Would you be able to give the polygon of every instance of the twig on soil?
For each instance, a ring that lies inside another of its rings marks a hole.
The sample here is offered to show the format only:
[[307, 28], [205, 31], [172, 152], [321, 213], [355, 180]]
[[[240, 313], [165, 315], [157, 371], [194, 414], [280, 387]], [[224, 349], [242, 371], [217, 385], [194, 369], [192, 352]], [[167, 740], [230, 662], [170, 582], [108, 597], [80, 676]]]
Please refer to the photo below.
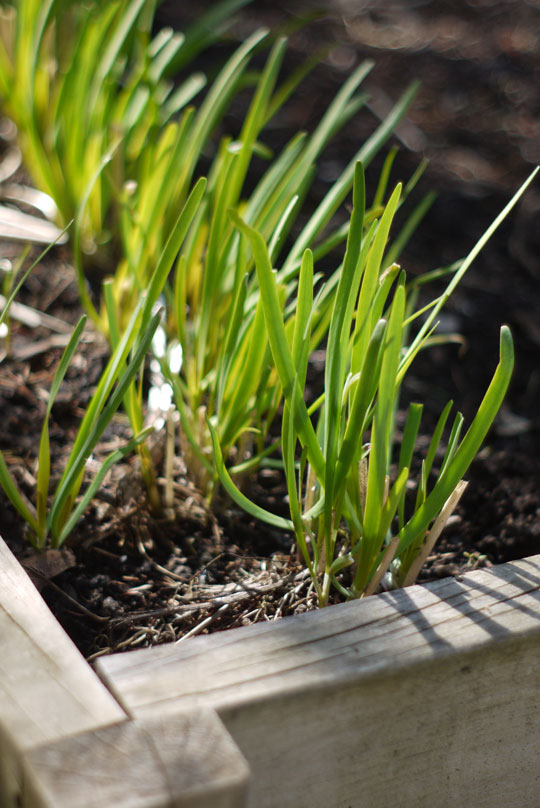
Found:
[[157, 483], [164, 488], [169, 498], [173, 492], [184, 496], [184, 504], [188, 512], [192, 504], [198, 506], [205, 515], [211, 526], [213, 535], [216, 542], [216, 546], [220, 547], [222, 543], [222, 536], [219, 528], [219, 524], [213, 512], [208, 506], [204, 498], [194, 487], [183, 484], [175, 480], [171, 480], [166, 473], [166, 477], [157, 477]]
[[21, 346], [15, 346], [11, 348], [11, 354], [12, 358], [22, 361], [26, 361], [40, 354], [45, 353], [54, 348], [62, 348], [66, 346], [70, 339], [70, 334], [58, 334], [36, 342], [27, 343]]
[[175, 642], [178, 644], [198, 634], [206, 628], [219, 616], [229, 609], [231, 605], [230, 603], [225, 603], [212, 614], [210, 615], [181, 637]]
[[[9, 313], [10, 317], [20, 322], [24, 325], [31, 328], [43, 327], [60, 334], [71, 334], [73, 330], [73, 326], [58, 318], [48, 314], [46, 314], [26, 305], [13, 300], [10, 306]], [[5, 296], [0, 294], [0, 309], [4, 308], [6, 304], [6, 300]]]
[[80, 611], [92, 620], [98, 622], [105, 623], [109, 622], [109, 618], [95, 614], [66, 592], [46, 575], [34, 567], [23, 563], [22, 565], [27, 572], [32, 576], [35, 576], [43, 582], [45, 586], [51, 587], [56, 592]]

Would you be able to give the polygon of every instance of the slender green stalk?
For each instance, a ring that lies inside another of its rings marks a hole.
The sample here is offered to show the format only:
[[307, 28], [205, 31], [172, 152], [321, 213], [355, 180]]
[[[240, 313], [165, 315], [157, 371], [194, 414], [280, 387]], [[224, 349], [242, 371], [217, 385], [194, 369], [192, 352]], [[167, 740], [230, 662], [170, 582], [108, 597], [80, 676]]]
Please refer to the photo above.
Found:
[[[80, 425], [63, 473], [51, 497], [50, 494], [50, 455], [49, 422], [55, 399], [81, 339], [86, 320], [85, 315], [80, 319], [63, 353], [51, 386], [39, 444], [35, 507], [30, 504], [11, 476], [4, 457], [0, 451], [0, 484], [16, 509], [28, 525], [30, 541], [39, 549], [44, 549], [48, 542], [53, 547], [58, 547], [64, 542], [94, 495], [110, 467], [144, 441], [149, 430], [140, 430], [126, 446], [109, 455], [81, 498], [77, 501], [84, 480], [86, 464], [106, 428], [110, 423], [140, 368], [160, 319], [158, 312], [141, 331], [142, 300], [128, 329], [122, 336], [101, 378]], [[127, 361], [130, 351], [132, 357]]]

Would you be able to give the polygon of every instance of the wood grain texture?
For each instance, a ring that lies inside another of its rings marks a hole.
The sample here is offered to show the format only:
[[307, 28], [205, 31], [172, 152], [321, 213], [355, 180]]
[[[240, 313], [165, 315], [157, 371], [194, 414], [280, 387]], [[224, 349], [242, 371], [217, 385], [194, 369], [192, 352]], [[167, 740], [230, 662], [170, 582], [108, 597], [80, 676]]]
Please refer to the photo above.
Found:
[[184, 644], [137, 651], [100, 660], [98, 669], [125, 707], [140, 717], [151, 711], [198, 705], [215, 707], [251, 766], [253, 779], [249, 805], [253, 808], [288, 806], [299, 808], [386, 808], [393, 803], [401, 808], [444, 808], [461, 805], [489, 808], [538, 808], [540, 798], [540, 555], [535, 557], [420, 587], [415, 587], [276, 622], [190, 640]]
[[244, 808], [247, 798], [248, 766], [215, 713], [210, 710], [199, 709], [194, 711], [175, 713], [126, 722], [85, 733], [30, 751], [25, 758], [23, 799], [22, 808], [114, 808]]
[[125, 714], [58, 624], [25, 572], [0, 538], [0, 805], [5, 808], [15, 804], [20, 786], [20, 756], [35, 746], [69, 735], [125, 719]]

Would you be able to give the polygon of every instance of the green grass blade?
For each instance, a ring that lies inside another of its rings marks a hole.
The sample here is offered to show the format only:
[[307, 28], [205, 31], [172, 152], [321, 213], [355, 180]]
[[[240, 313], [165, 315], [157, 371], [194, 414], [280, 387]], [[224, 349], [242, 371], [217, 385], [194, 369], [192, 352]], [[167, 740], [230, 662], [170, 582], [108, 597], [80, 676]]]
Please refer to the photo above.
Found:
[[500, 359], [491, 382], [474, 419], [452, 460], [437, 481], [432, 491], [423, 504], [400, 531], [400, 553], [414, 541], [416, 536], [426, 530], [430, 523], [437, 515], [459, 482], [464, 476], [470, 464], [476, 455], [501, 405], [510, 381], [514, 363], [513, 341], [509, 329], [504, 325], [501, 330], [500, 345]]
[[287, 520], [264, 509], [254, 503], [250, 500], [236, 487], [229, 474], [225, 466], [217, 432], [209, 420], [207, 422], [211, 437], [216, 468], [220, 481], [228, 495], [245, 511], [256, 518], [280, 529], [294, 531], [294, 526], [291, 520]]
[[52, 248], [66, 232], [73, 222], [69, 222], [66, 226], [53, 242], [46, 247], [38, 257], [34, 260], [30, 266], [22, 275], [11, 291], [11, 292], [0, 314], [0, 325], [3, 323], [9, 312], [9, 308], [25, 281], [33, 270], [43, 259]]
[[366, 349], [371, 335], [372, 317], [376, 317], [377, 313], [373, 311], [373, 301], [379, 288], [382, 261], [390, 230], [400, 198], [402, 185], [398, 184], [392, 194], [376, 227], [374, 238], [368, 253], [366, 267], [363, 275], [356, 316], [356, 324], [354, 336], [354, 345], [351, 362], [352, 371], [357, 373], [362, 364]]
[[50, 474], [50, 452], [49, 429], [48, 414], [44, 421], [41, 432], [38, 455], [38, 468], [36, 482], [36, 508], [38, 529], [37, 534], [40, 546], [44, 546], [46, 538], [47, 524], [46, 526], [47, 508], [47, 502], [49, 490]]
[[188, 64], [192, 62], [199, 53], [211, 44], [220, 34], [222, 28], [226, 29], [232, 20], [235, 11], [252, 2], [252, 0], [221, 0], [221, 2], [214, 3], [207, 8], [198, 12], [193, 23], [185, 32], [185, 42], [171, 66], [174, 76]]
[[87, 288], [86, 277], [84, 271], [83, 251], [82, 247], [84, 226], [84, 217], [92, 191], [101, 175], [112, 159], [114, 154], [121, 142], [117, 141], [110, 151], [103, 155], [82, 196], [77, 209], [75, 220], [73, 246], [75, 268], [79, 294], [83, 308], [100, 331], [101, 329], [101, 319], [92, 301]]
[[299, 278], [298, 291], [295, 303], [295, 313], [292, 346], [292, 358], [297, 374], [300, 389], [304, 388], [308, 356], [308, 348], [310, 341], [310, 328], [314, 305], [313, 299], [314, 271], [313, 253], [307, 249], [303, 255]]
[[396, 375], [401, 347], [401, 337], [405, 307], [405, 291], [403, 285], [398, 285], [389, 316], [379, 382], [379, 387], [372, 428], [371, 447], [369, 459], [368, 482], [364, 519], [364, 540], [372, 552], [372, 545], [377, 539], [384, 497], [385, 481], [390, 462], [389, 451], [391, 444], [390, 440], [397, 395]]
[[219, 354], [219, 365], [217, 371], [217, 394], [218, 410], [220, 409], [223, 400], [225, 387], [229, 372], [235, 353], [238, 344], [242, 323], [244, 319], [244, 307], [247, 294], [247, 275], [244, 275], [240, 282], [234, 295], [234, 302], [232, 306], [232, 313], [229, 319], [225, 335], [223, 351]]
[[336, 478], [336, 470], [344, 470], [337, 463], [341, 433], [343, 390], [347, 368], [345, 364], [346, 352], [342, 346], [348, 342], [356, 297], [364, 264], [360, 261], [365, 210], [365, 183], [362, 163], [356, 163], [353, 189], [353, 209], [344, 260], [335, 297], [329, 330], [325, 371], [324, 443], [325, 465], [326, 472], [324, 484], [327, 506], [325, 510], [325, 533], [330, 534], [332, 521], [339, 517], [335, 512], [334, 491], [335, 487], [344, 489], [345, 477]]
[[40, 438], [38, 457], [38, 466], [36, 492], [36, 504], [38, 528], [38, 537], [41, 545], [44, 545], [46, 537], [47, 500], [49, 491], [50, 473], [50, 453], [49, 430], [49, 420], [52, 408], [61, 384], [70, 365], [74, 354], [79, 344], [87, 319], [84, 314], [80, 319], [62, 355], [61, 360], [55, 373], [51, 387]]
[[126, 40], [132, 31], [136, 21], [147, 0], [132, 0], [120, 15], [118, 24], [112, 35], [109, 32], [104, 42], [104, 47], [100, 61], [95, 70], [90, 95], [87, 101], [87, 109], [93, 110], [102, 91], [104, 83], [116, 64]]
[[171, 385], [174, 393], [176, 406], [179, 414], [181, 427], [192, 450], [198, 461], [207, 473], [210, 479], [214, 479], [216, 474], [216, 468], [209, 460], [201, 449], [199, 444], [200, 442], [195, 435], [192, 428], [192, 424], [185, 401], [186, 397], [179, 378], [177, 374], [172, 375], [169, 368], [166, 364], [161, 363], [164, 376]]
[[447, 420], [453, 406], [453, 400], [449, 400], [445, 406], [439, 418], [432, 437], [425, 460], [426, 472], [427, 476], [430, 473], [442, 436]]
[[266, 119], [268, 107], [282, 61], [286, 44], [286, 39], [280, 39], [274, 44], [261, 77], [257, 85], [255, 95], [243, 124], [239, 139], [241, 146], [234, 172], [228, 191], [228, 205], [233, 207], [237, 205], [256, 141]]
[[253, 51], [267, 35], [267, 29], [260, 29], [252, 34], [237, 50], [221, 71], [208, 92], [197, 114], [192, 131], [189, 150], [186, 156], [182, 182], [188, 181], [197, 159], [209, 135], [213, 130], [227, 103], [234, 93], [237, 87], [248, 60]]
[[376, 191], [373, 198], [372, 208], [378, 208], [379, 206], [383, 206], [392, 167], [394, 163], [398, 150], [396, 146], [393, 146], [390, 150], [384, 161], [382, 170], [381, 171]]
[[453, 458], [458, 446], [460, 434], [464, 423], [464, 419], [462, 414], [458, 412], [455, 417], [445, 454], [440, 469], [440, 476], [444, 475], [447, 468]]
[[63, 475], [63, 479], [68, 472], [71, 464], [92, 431], [97, 419], [105, 404], [125, 364], [126, 360], [135, 340], [140, 324], [140, 312], [144, 301], [140, 301], [133, 314], [127, 328], [112, 354], [101, 376], [96, 389], [88, 406], [79, 429]]
[[358, 455], [358, 449], [361, 444], [368, 412], [371, 406], [379, 381], [382, 353], [386, 335], [386, 320], [380, 320], [377, 324], [370, 341], [366, 355], [366, 359], [359, 377], [354, 394], [337, 462], [336, 477], [337, 481], [344, 481], [349, 474], [352, 463]]
[[[337, 425], [340, 421], [341, 399], [346, 369], [344, 364], [345, 356], [343, 345], [349, 338], [353, 307], [349, 304], [355, 299], [360, 279], [359, 257], [361, 252], [365, 204], [365, 183], [362, 163], [356, 163], [353, 190], [353, 208], [344, 261], [336, 294], [329, 331], [325, 372], [325, 452], [327, 459], [327, 475], [333, 476], [337, 454], [338, 436]], [[327, 479], [326, 491], [329, 497], [332, 486], [331, 479]]]
[[47, 417], [49, 416], [60, 387], [65, 375], [71, 364], [73, 357], [78, 346], [87, 321], [86, 315], [82, 315], [77, 324], [63, 353], [59, 364], [56, 371], [51, 385], [47, 407]]
[[152, 433], [154, 427], [149, 427], [133, 438], [123, 447], [109, 454], [105, 460], [73, 511], [65, 523], [60, 533], [55, 539], [55, 546], [60, 547], [72, 531], [100, 487], [107, 473], [112, 466], [135, 449], [139, 445]]
[[301, 158], [301, 154], [307, 138], [306, 132], [299, 132], [291, 139], [282, 152], [271, 164], [247, 201], [245, 213], [245, 219], [259, 229], [264, 230], [264, 221], [269, 214], [269, 208], [273, 205], [272, 200], [280, 196], [282, 187], [288, 174]]
[[[411, 468], [414, 449], [421, 421], [423, 410], [423, 404], [411, 403], [408, 412], [400, 448], [398, 467], [398, 475], [405, 468]], [[403, 526], [405, 517], [405, 490], [398, 507], [400, 530]]]
[[418, 489], [415, 510], [419, 508], [420, 504], [424, 501], [427, 495], [429, 475], [441, 440], [445, 425], [453, 405], [453, 401], [451, 399], [446, 405], [438, 420], [430, 442], [426, 456], [422, 463], [421, 477]]
[[539, 170], [538, 166], [528, 177], [502, 211], [495, 219], [464, 260], [451, 279], [445, 291], [409, 347], [400, 365], [399, 380], [402, 379], [411, 362], [411, 357], [415, 355], [426, 334], [430, 329], [435, 318], [479, 253], [522, 196], [537, 174]]
[[[156, 313], [143, 333], [139, 336], [129, 364], [125, 367], [126, 355], [133, 337], [138, 318], [134, 316], [131, 329], [123, 337], [111, 359], [84, 417], [80, 427], [66, 467], [55, 492], [53, 504], [48, 516], [48, 523], [55, 537], [61, 534], [64, 525], [59, 522], [64, 512], [64, 507], [69, 499], [73, 501], [77, 493], [87, 459], [120, 405], [136, 374], [140, 369], [144, 358], [149, 350], [152, 339], [161, 317], [161, 313]], [[112, 392], [115, 381], [117, 386]]]
[[296, 215], [299, 201], [299, 198], [296, 194], [290, 201], [289, 205], [285, 209], [274, 230], [268, 247], [272, 262], [278, 256], [286, 236], [292, 225], [293, 220]]
[[401, 254], [419, 225], [434, 202], [436, 198], [436, 193], [432, 192], [427, 194], [408, 216], [397, 237], [392, 243], [389, 248], [386, 255], [386, 260], [390, 263], [396, 261]]
[[[236, 226], [249, 237], [254, 255], [261, 296], [263, 302], [269, 341], [285, 399], [292, 403], [294, 388], [297, 383], [294, 365], [289, 347], [275, 280], [265, 242], [261, 235], [242, 220], [233, 210], [231, 216]], [[301, 442], [309, 450], [309, 460], [319, 479], [323, 479], [324, 458], [303, 400], [297, 399], [297, 405], [293, 414]]]
[[162, 46], [158, 48], [156, 52], [152, 54], [153, 56], [151, 64], [148, 70], [148, 77], [152, 82], [157, 83], [165, 74], [180, 50], [185, 41], [184, 34], [177, 33], [170, 36], [167, 42], [163, 42]]
[[409, 474], [409, 467], [402, 467], [394, 484], [390, 490], [382, 509], [379, 526], [379, 537], [383, 542], [389, 532], [395, 515], [398, 509], [399, 503], [403, 500], [405, 493], [405, 489]]
[[206, 86], [206, 77], [201, 73], [194, 73], [168, 97], [163, 107], [163, 116], [165, 121], [169, 120], [172, 116], [177, 114], [181, 110]]
[[260, 302], [255, 313], [252, 326], [249, 330], [243, 349], [238, 356], [238, 360], [242, 360], [241, 365], [236, 367], [236, 371], [231, 374], [234, 380], [234, 387], [231, 397], [226, 406], [227, 412], [225, 416], [221, 435], [222, 445], [228, 448], [236, 439], [239, 431], [246, 422], [246, 414], [250, 409], [248, 403], [255, 394], [260, 382], [263, 362], [267, 349], [267, 341], [263, 308]]
[[14, 507], [20, 515], [30, 527], [37, 537], [39, 534], [39, 528], [36, 516], [31, 510], [29, 506], [19, 491], [8, 469], [2, 452], [0, 450], [0, 484]]
[[357, 153], [351, 162], [329, 191], [296, 240], [293, 248], [287, 257], [283, 269], [284, 275], [293, 266], [306, 247], [311, 246], [316, 237], [323, 229], [343, 201], [352, 185], [356, 163], [361, 162], [366, 167], [391, 134], [400, 119], [404, 115], [418, 88], [418, 83], [413, 83], [398, 101], [387, 117]]
[[162, 252], [148, 288], [142, 314], [141, 322], [143, 330], [151, 317], [152, 311], [160, 295], [187, 232], [195, 216], [206, 188], [206, 178], [200, 178], [191, 192], [178, 218]]
[[[339, 126], [339, 121], [343, 119], [345, 109], [357, 89], [374, 67], [374, 62], [370, 60], [364, 60], [351, 74], [345, 81], [326, 111], [310, 140], [305, 159], [310, 163], [314, 161], [322, 149], [328, 142]], [[354, 172], [354, 162], [351, 168], [349, 187], [352, 183]], [[355, 162], [361, 161], [358, 156]], [[349, 116], [345, 115], [345, 120]]]

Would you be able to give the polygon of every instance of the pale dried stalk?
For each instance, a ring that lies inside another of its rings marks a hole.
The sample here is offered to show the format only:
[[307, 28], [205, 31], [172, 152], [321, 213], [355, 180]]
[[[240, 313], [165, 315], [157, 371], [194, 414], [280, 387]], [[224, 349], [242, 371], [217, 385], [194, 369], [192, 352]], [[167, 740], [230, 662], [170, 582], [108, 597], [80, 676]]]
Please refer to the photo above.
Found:
[[175, 433], [174, 408], [170, 407], [167, 412], [166, 417], [166, 438], [165, 461], [165, 481], [164, 504], [167, 511], [174, 517], [174, 493], [173, 478], [175, 450], [174, 445]]
[[372, 578], [361, 596], [362, 597], [366, 597], [375, 593], [377, 590], [381, 581], [388, 570], [396, 554], [399, 544], [399, 535], [392, 538], [385, 551], [382, 559]]
[[358, 464], [358, 471], [359, 489], [361, 509], [363, 515], [365, 512], [365, 508], [367, 492], [368, 466], [367, 458], [363, 457]]
[[434, 523], [410, 568], [401, 586], [406, 587], [414, 584], [419, 573], [426, 560], [443, 530], [449, 518], [455, 509], [468, 484], [465, 480], [461, 480], [457, 485], [455, 489], [446, 502]]
[[[305, 512], [309, 511], [314, 504], [315, 499], [316, 479], [314, 472], [311, 466], [308, 464], [305, 490], [304, 507]], [[311, 530], [306, 526], [305, 536], [306, 544], [313, 543], [313, 538]], [[303, 560], [302, 553], [297, 543], [296, 548], [296, 560], [300, 562]]]

